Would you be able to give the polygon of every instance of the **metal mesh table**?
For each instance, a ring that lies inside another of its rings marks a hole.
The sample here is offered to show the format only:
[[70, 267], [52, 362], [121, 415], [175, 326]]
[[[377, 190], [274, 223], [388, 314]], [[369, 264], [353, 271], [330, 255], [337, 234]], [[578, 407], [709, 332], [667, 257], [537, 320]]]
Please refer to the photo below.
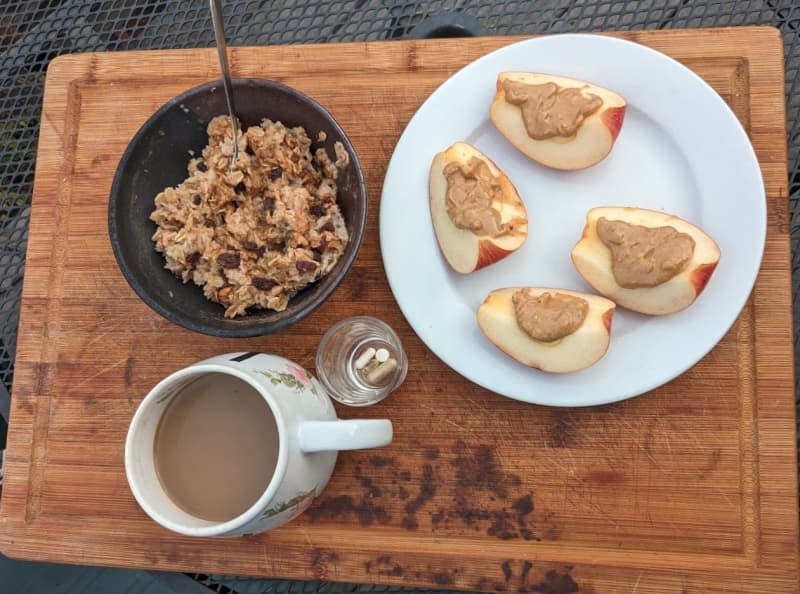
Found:
[[[634, 1], [554, 0], [481, 2], [476, 0], [438, 0], [423, 2], [376, 0], [312, 1], [229, 0], [225, 4], [227, 36], [231, 45], [254, 45], [373, 40], [419, 37], [495, 34], [499, 35], [667, 28], [772, 25], [781, 29], [785, 48], [786, 88], [792, 230], [792, 271], [795, 297], [800, 282], [800, 207], [800, 4], [795, 0], [648, 0]], [[11, 386], [39, 123], [46, 67], [58, 55], [75, 52], [204, 47], [214, 45], [207, 1], [139, 0], [6, 0], [0, 8], [0, 410]], [[264, 580], [198, 575], [194, 578], [221, 593], [399, 591], [395, 588], [339, 584]], [[795, 344], [797, 348], [800, 306], [795, 298]]]

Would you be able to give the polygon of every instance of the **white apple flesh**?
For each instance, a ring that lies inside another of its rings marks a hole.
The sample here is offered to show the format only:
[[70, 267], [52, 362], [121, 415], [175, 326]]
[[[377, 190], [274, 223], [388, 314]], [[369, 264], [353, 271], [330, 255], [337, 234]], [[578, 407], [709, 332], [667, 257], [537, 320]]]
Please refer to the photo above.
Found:
[[609, 347], [611, 325], [615, 307], [613, 302], [600, 296], [562, 289], [544, 288], [529, 288], [530, 294], [535, 297], [545, 293], [559, 293], [584, 299], [590, 307], [582, 324], [572, 333], [552, 342], [545, 342], [534, 339], [519, 326], [512, 297], [521, 287], [494, 289], [487, 296], [477, 311], [477, 321], [482, 331], [491, 342], [505, 353], [526, 366], [553, 373], [564, 373], [577, 371], [591, 366], [603, 357]]
[[[463, 142], [457, 142], [446, 150], [437, 154], [434, 158], [431, 166], [429, 178], [429, 194], [430, 212], [435, 233], [441, 252], [451, 267], [457, 272], [467, 274], [501, 260], [521, 247], [527, 238], [527, 211], [516, 189], [506, 175], [486, 156], [473, 146]], [[443, 172], [446, 166], [451, 163], [466, 163], [473, 157], [483, 160], [496, 178], [502, 190], [503, 201], [495, 201], [492, 207], [499, 212], [501, 225], [517, 219], [514, 229], [496, 237], [476, 235], [472, 230], [457, 228], [446, 209], [447, 180]]]
[[[690, 306], [705, 288], [720, 259], [720, 249], [711, 237], [699, 228], [674, 215], [646, 209], [627, 207], [596, 207], [587, 212], [586, 224], [581, 238], [572, 250], [572, 260], [577, 270], [593, 288], [622, 307], [648, 315], [662, 315], [678, 312]], [[626, 288], [619, 285], [613, 275], [611, 250], [603, 243], [597, 233], [597, 221], [602, 217], [610, 221], [622, 221], [630, 224], [654, 228], [668, 226], [691, 236], [695, 242], [694, 254], [682, 271], [665, 282], [653, 287]]]
[[[562, 170], [577, 170], [592, 166], [603, 160], [610, 152], [621, 129], [626, 108], [626, 101], [619, 95], [605, 88], [575, 79], [538, 73], [516, 72], [505, 72], [498, 75], [496, 93], [490, 109], [490, 118], [498, 130], [512, 145], [533, 160], [546, 166]], [[554, 83], [562, 88], [580, 88], [601, 98], [603, 102], [599, 109], [585, 118], [572, 137], [556, 137], [539, 140], [529, 137], [524, 123], [520, 106], [506, 102], [503, 83], [506, 79], [532, 85]]]

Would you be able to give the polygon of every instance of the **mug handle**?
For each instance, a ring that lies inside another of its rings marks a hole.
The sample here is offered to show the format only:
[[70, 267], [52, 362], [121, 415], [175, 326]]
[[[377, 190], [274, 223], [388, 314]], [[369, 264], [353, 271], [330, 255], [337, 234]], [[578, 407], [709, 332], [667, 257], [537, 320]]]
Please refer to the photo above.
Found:
[[300, 449], [306, 453], [325, 451], [350, 450], [371, 448], [389, 445], [392, 441], [393, 429], [391, 421], [387, 419], [347, 420], [315, 421], [302, 421], [299, 426], [298, 434]]

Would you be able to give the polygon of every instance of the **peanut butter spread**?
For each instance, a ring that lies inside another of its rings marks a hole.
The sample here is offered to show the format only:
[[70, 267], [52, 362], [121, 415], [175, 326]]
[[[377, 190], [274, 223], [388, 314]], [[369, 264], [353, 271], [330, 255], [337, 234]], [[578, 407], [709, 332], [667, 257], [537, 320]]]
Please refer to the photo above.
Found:
[[506, 101], [520, 107], [527, 134], [535, 140], [543, 140], [555, 137], [569, 137], [574, 135], [587, 116], [597, 111], [604, 104], [601, 98], [580, 88], [563, 88], [552, 82], [533, 85], [507, 79], [502, 82]]
[[447, 181], [446, 200], [446, 211], [456, 227], [471, 231], [477, 235], [495, 237], [503, 234], [510, 230], [501, 221], [500, 212], [492, 206], [503, 200], [503, 192], [498, 180], [492, 174], [486, 162], [476, 157], [471, 157], [467, 163], [450, 162], [443, 171]]
[[655, 287], [671, 279], [683, 270], [692, 258], [695, 247], [695, 241], [690, 235], [677, 231], [674, 227], [666, 226], [649, 228], [616, 220], [610, 221], [602, 216], [597, 223], [597, 233], [601, 241], [610, 249], [612, 257], [612, 271], [617, 283], [623, 288]]
[[583, 323], [587, 315], [589, 307], [588, 302], [581, 298], [566, 294], [545, 292], [538, 296], [533, 295], [529, 289], [520, 289], [511, 296], [514, 307], [517, 323], [524, 332], [537, 341], [552, 342], [574, 333]]

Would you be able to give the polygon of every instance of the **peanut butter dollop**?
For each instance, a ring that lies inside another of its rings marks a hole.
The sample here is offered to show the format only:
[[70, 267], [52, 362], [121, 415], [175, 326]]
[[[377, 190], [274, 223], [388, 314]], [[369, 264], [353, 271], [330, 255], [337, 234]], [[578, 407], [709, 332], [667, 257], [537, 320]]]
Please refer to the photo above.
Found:
[[583, 323], [590, 307], [585, 299], [570, 295], [556, 292], [552, 293], [546, 292], [536, 296], [528, 289], [520, 289], [513, 294], [512, 298], [517, 322], [521, 329], [533, 339], [543, 342], [552, 342], [565, 337], [575, 332]]
[[471, 231], [477, 235], [496, 237], [509, 231], [501, 221], [500, 212], [493, 206], [503, 201], [503, 192], [498, 180], [492, 173], [484, 160], [472, 156], [467, 163], [452, 162], [445, 166], [443, 172], [447, 182], [445, 206], [449, 216], [456, 227]]
[[647, 227], [601, 217], [597, 223], [597, 233], [602, 243], [610, 249], [612, 258], [612, 272], [617, 283], [624, 288], [654, 287], [666, 282], [684, 270], [694, 254], [695, 242], [690, 235], [677, 231], [673, 226]]
[[556, 137], [569, 137], [574, 135], [587, 117], [597, 111], [604, 103], [600, 97], [581, 88], [563, 88], [552, 82], [533, 85], [506, 79], [502, 83], [506, 101], [521, 108], [522, 117], [528, 135], [535, 140], [543, 140]]

